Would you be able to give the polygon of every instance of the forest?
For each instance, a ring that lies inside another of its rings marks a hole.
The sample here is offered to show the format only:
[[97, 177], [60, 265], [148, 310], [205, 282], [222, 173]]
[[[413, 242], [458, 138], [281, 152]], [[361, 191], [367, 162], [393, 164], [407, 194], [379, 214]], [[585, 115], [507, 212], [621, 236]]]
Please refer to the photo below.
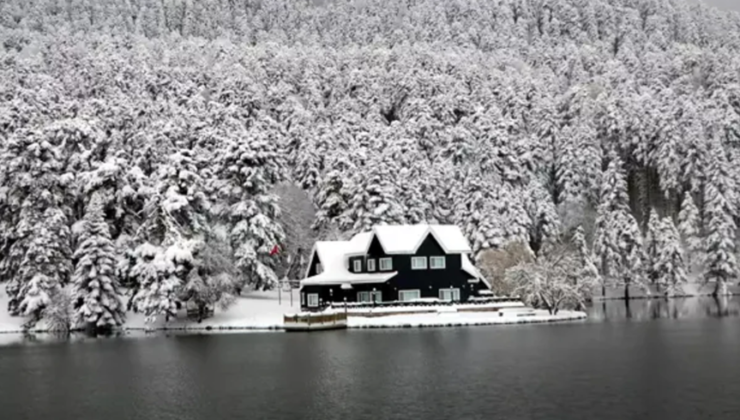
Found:
[[[737, 159], [740, 146], [740, 15], [681, 0], [0, 0], [0, 280], [9, 298], [8, 311], [33, 323], [72, 308], [72, 325], [107, 329], [122, 325], [127, 309], [170, 318], [186, 301], [203, 307], [227, 303], [244, 288], [272, 289], [284, 277], [313, 240], [346, 237], [381, 223], [440, 223], [461, 226], [477, 256], [523, 243], [536, 258], [534, 272], [551, 271], [548, 250], [570, 244], [594, 281], [604, 286], [661, 284], [669, 295], [687, 281], [713, 282], [718, 295], [737, 277], [736, 234], [740, 205]], [[532, 272], [520, 266], [518, 281], [530, 282]]]

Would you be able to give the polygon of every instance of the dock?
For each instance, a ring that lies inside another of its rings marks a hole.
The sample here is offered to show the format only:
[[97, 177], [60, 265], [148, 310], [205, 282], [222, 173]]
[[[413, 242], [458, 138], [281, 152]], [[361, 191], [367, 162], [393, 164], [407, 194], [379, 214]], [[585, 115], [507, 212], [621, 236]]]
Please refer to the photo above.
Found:
[[347, 329], [347, 314], [344, 312], [328, 312], [313, 313], [308, 312], [296, 314], [284, 314], [284, 330], [290, 332], [301, 332], [343, 329]]

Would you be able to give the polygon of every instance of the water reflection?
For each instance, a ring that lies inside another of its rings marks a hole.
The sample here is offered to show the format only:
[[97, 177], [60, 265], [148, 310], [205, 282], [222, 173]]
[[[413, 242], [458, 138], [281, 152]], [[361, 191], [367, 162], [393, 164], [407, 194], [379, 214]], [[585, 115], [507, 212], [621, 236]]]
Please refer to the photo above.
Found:
[[716, 298], [710, 297], [701, 297], [670, 299], [659, 298], [655, 299], [640, 299], [628, 301], [620, 300], [595, 301], [589, 309], [589, 321], [594, 322], [617, 321], [621, 320], [640, 321], [664, 319], [711, 318], [736, 317], [740, 316], [740, 297], [725, 297]]

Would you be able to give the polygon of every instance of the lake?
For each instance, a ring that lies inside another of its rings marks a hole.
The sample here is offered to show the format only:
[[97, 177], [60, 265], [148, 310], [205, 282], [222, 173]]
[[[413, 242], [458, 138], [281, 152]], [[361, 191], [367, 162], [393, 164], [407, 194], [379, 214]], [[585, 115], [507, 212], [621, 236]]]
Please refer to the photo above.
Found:
[[631, 301], [627, 311], [623, 300], [595, 304], [587, 321], [553, 325], [498, 326], [449, 329], [352, 330], [305, 334], [265, 333], [210, 335], [184, 335], [93, 339], [0, 346], [0, 419], [32, 419], [127, 419], [318, 419], [441, 419], [616, 419], [740, 419], [740, 299], [717, 301], [702, 298], [670, 301]]

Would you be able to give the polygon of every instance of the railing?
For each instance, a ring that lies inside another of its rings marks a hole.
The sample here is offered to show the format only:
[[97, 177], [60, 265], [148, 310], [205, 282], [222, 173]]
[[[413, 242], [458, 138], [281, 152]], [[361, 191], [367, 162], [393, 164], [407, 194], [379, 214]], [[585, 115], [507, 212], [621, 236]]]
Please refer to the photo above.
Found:
[[284, 315], [284, 324], [306, 324], [310, 325], [321, 324], [334, 324], [338, 322], [346, 321], [347, 317], [346, 313], [340, 312], [335, 313], [302, 315], [298, 314], [290, 316], [288, 315]]
[[522, 300], [517, 297], [492, 297], [488, 298], [476, 297], [465, 302], [455, 301], [444, 301], [440, 300], [436, 301], [395, 301], [373, 302], [330, 302], [322, 303], [319, 307], [307, 308], [308, 312], [320, 312], [328, 308], [337, 310], [352, 309], [392, 308], [418, 308], [429, 307], [450, 306], [463, 304], [466, 305], [489, 305], [493, 303], [514, 302], [519, 302]]

